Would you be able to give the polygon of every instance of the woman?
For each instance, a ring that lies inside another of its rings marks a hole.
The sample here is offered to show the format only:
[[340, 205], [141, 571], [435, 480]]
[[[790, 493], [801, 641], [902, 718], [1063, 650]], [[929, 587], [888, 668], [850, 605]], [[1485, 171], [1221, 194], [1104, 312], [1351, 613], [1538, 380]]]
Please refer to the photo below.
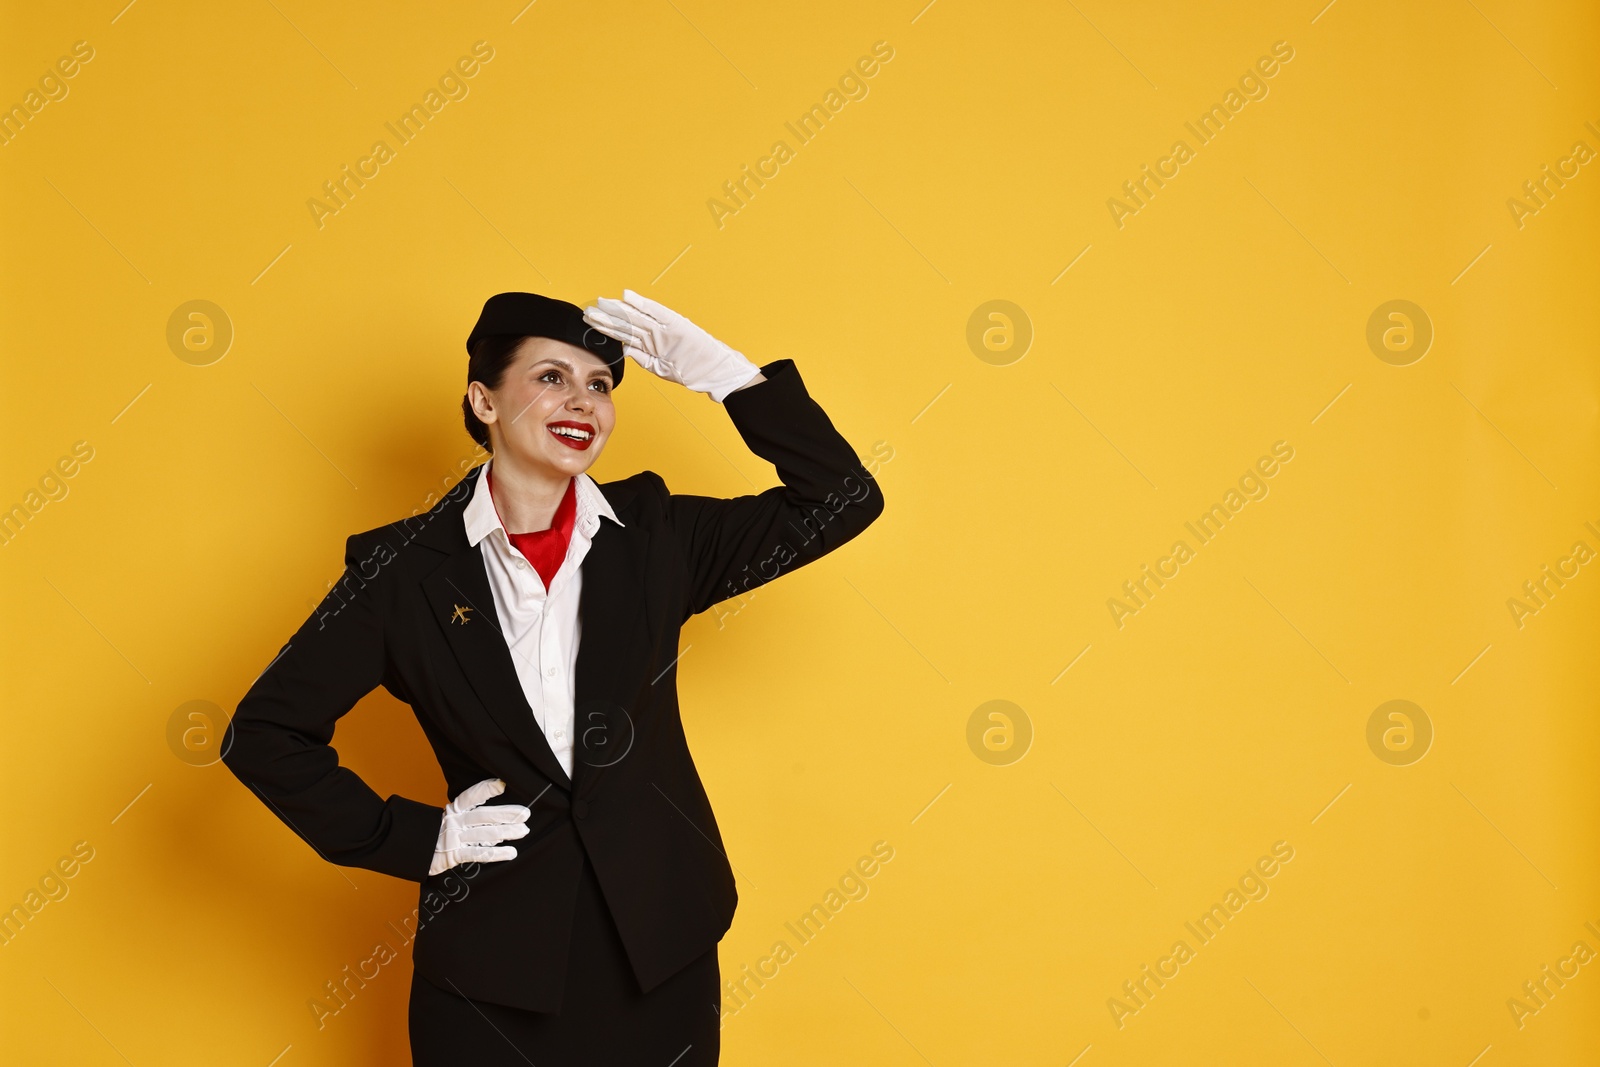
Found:
[[[820, 557], [864, 530], [884, 509], [881, 491], [808, 392], [792, 359], [757, 365], [663, 305], [628, 291], [586, 309], [531, 293], [490, 297], [468, 339], [467, 431], [493, 453], [428, 512], [347, 539], [344, 576], [241, 700], [224, 742], [224, 763], [325, 859], [420, 882], [409, 1026], [415, 1064], [646, 1064], [675, 1067], [717, 1063], [721, 993], [717, 947], [738, 901], [732, 871], [684, 735], [676, 695], [679, 629], [688, 618]], [[600, 484], [586, 474], [617, 426], [612, 394], [628, 362], [720, 402], [752, 452], [775, 465], [783, 485], [732, 500], [672, 493], [654, 471]], [[337, 719], [379, 684], [415, 710], [454, 798], [446, 808], [375, 792], [339, 761], [330, 743]]]

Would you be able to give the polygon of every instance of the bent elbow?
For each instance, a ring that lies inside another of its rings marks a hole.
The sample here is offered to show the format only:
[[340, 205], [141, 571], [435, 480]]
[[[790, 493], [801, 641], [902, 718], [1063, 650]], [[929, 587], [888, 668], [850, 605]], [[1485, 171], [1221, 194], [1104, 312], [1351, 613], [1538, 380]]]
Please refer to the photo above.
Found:
[[874, 480], [868, 479], [864, 481], [865, 491], [858, 495], [853, 495], [833, 513], [839, 522], [835, 529], [839, 537], [830, 545], [830, 549], [857, 537], [882, 515], [884, 508], [884, 499], [881, 489]]
[[218, 758], [234, 775], [242, 780], [246, 781], [251, 763], [251, 745], [243, 739], [248, 731], [240, 729], [245, 723], [242, 703], [231, 715], [220, 742]]
[[876, 479], [868, 479], [865, 483], [868, 487], [868, 492], [858, 504], [861, 513], [859, 526], [863, 529], [875, 522], [883, 513], [885, 505], [885, 500], [881, 485]]
[[218, 760], [230, 770], [241, 782], [250, 785], [261, 777], [264, 766], [272, 760], [271, 726], [261, 717], [253, 690], [236, 705], [223, 732], [218, 749]]

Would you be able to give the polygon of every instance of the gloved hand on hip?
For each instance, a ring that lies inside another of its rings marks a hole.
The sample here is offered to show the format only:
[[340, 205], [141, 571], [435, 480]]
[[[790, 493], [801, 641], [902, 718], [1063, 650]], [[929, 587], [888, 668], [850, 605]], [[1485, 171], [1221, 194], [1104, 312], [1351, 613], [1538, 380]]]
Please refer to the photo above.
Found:
[[510, 860], [517, 856], [516, 848], [500, 842], [525, 837], [529, 832], [526, 822], [531, 815], [530, 807], [513, 804], [485, 806], [487, 800], [504, 792], [507, 784], [501, 779], [486, 779], [464, 790], [445, 808], [435, 853], [429, 874], [436, 875], [459, 864]]
[[707, 394], [720, 404], [729, 393], [751, 381], [759, 372], [758, 366], [683, 316], [646, 297], [625, 289], [623, 300], [600, 298], [585, 310], [584, 318], [592, 327], [623, 343], [624, 353], [655, 375]]

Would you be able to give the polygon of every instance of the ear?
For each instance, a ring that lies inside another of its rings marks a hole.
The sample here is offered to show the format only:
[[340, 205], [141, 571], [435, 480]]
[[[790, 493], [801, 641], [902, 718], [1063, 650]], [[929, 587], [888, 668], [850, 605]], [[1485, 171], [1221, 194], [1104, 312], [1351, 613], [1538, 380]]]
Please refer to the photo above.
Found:
[[481, 382], [474, 381], [469, 383], [467, 390], [467, 396], [474, 413], [481, 422], [487, 426], [497, 421], [492, 395], [489, 391]]

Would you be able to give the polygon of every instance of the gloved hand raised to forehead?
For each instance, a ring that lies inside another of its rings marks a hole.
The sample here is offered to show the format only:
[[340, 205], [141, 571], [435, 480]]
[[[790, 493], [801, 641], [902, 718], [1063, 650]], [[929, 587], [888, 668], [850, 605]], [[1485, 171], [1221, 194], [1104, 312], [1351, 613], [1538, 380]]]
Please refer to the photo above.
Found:
[[501, 779], [486, 779], [464, 790], [445, 808], [435, 854], [429, 873], [434, 876], [462, 863], [504, 861], [516, 858], [517, 849], [501, 842], [525, 837], [529, 831], [526, 823], [531, 814], [530, 807], [513, 804], [485, 806], [489, 799], [504, 792], [507, 784]]
[[708, 395], [719, 404], [730, 393], [751, 381], [759, 372], [758, 366], [683, 316], [657, 302], [626, 289], [622, 300], [601, 297], [584, 311], [585, 322], [622, 343], [624, 353], [655, 375]]

